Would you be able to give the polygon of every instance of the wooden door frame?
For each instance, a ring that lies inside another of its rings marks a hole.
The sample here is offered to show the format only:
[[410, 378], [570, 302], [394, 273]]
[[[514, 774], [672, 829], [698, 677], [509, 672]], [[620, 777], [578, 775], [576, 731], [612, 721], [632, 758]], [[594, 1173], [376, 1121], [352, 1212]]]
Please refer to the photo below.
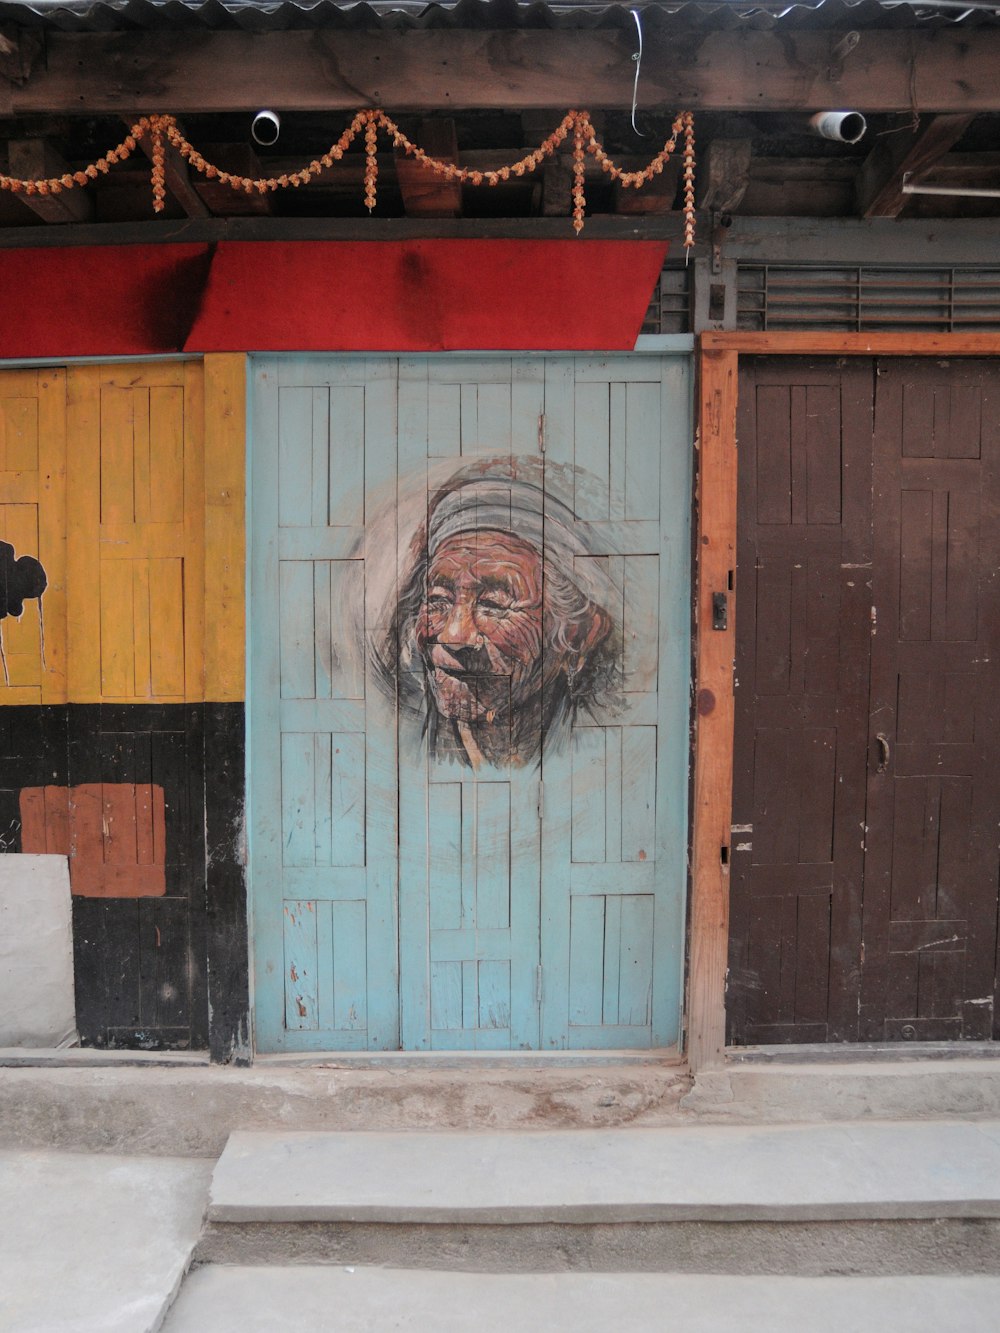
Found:
[[[687, 1059], [693, 1073], [724, 1064], [726, 1020], [725, 999], [729, 945], [730, 855], [734, 737], [734, 677], [736, 608], [737, 444], [736, 433], [737, 387], [740, 355], [801, 356], [1000, 357], [1000, 334], [880, 333], [800, 332], [706, 332], [698, 338], [696, 408], [699, 451], [697, 498], [694, 750], [689, 967], [687, 994]], [[713, 629], [714, 599], [720, 594], [726, 598], [726, 628]]]

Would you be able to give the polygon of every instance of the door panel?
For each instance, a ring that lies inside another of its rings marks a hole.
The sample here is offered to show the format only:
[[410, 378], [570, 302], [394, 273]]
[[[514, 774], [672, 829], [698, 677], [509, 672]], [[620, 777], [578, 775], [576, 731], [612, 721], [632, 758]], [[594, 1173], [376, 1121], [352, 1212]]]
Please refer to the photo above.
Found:
[[875, 425], [875, 584], [877, 632], [873, 637], [864, 930], [866, 955], [861, 1000], [861, 1037], [868, 1040], [986, 1038], [992, 1036], [997, 907], [1000, 786], [996, 779], [1000, 617], [997, 588], [1000, 541], [995, 511], [1000, 453], [1000, 370], [983, 362], [914, 364], [879, 361]]
[[[690, 417], [688, 367], [682, 358], [520, 358], [514, 357], [262, 359], [257, 366], [252, 468], [254, 529], [251, 605], [251, 875], [255, 914], [257, 1044], [260, 1049], [514, 1049], [670, 1045], [678, 1038], [685, 878], [689, 595]], [[513, 567], [542, 590], [501, 607], [489, 601]], [[466, 605], [479, 628], [464, 640]]]
[[728, 1000], [732, 1041], [741, 1042], [850, 1040], [856, 1037], [857, 1015], [851, 1008], [859, 957], [869, 643], [871, 512], [871, 371], [867, 365], [777, 360], [747, 364], [740, 383], [737, 647], [730, 980]]
[[992, 1034], [996, 939], [1000, 790], [991, 764], [998, 738], [997, 571], [1000, 541], [991, 497], [998, 483], [997, 367], [983, 363], [771, 361], [747, 362], [740, 389], [739, 616], [729, 1014], [732, 1041], [741, 1042], [982, 1038]]

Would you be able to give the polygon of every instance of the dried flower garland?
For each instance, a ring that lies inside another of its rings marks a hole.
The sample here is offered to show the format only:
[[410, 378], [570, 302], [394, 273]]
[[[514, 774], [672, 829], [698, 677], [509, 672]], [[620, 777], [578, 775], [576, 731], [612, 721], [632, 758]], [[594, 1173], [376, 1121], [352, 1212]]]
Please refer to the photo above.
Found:
[[376, 206], [378, 174], [377, 143], [380, 129], [388, 135], [394, 147], [412, 157], [423, 167], [450, 181], [491, 187], [534, 171], [573, 134], [572, 226], [578, 234], [583, 230], [586, 205], [585, 186], [585, 155], [592, 155], [607, 175], [625, 188], [640, 189], [663, 171], [683, 135], [683, 185], [684, 245], [690, 249], [695, 239], [694, 175], [695, 153], [693, 113], [684, 111], [677, 116], [665, 145], [642, 171], [628, 172], [616, 166], [599, 141], [588, 111], [569, 111], [556, 129], [532, 152], [516, 162], [495, 170], [472, 170], [432, 157], [411, 141], [382, 109], [361, 110], [327, 152], [297, 172], [269, 178], [252, 178], [229, 173], [208, 162], [182, 134], [173, 115], [153, 115], [137, 120], [124, 140], [101, 158], [80, 171], [46, 179], [24, 180], [0, 174], [0, 188], [15, 193], [49, 195], [89, 183], [132, 155], [141, 139], [149, 138], [154, 212], [163, 211], [166, 193], [165, 167], [168, 142], [199, 173], [248, 194], [302, 187], [342, 158], [356, 137], [364, 130], [364, 202], [370, 212]]

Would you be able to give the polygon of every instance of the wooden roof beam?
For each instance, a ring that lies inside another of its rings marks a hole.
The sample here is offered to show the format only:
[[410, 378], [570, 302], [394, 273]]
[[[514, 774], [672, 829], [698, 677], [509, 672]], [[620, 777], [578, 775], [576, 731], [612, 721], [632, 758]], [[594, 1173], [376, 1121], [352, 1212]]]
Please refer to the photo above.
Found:
[[[38, 62], [22, 85], [10, 84], [4, 97], [12, 114], [101, 114], [253, 112], [262, 106], [336, 113], [379, 104], [392, 111], [494, 108], [523, 109], [580, 106], [613, 110], [632, 106], [634, 37], [630, 30], [544, 31], [426, 30], [410, 31], [292, 31], [258, 34], [234, 31], [47, 33], [44, 62]], [[870, 113], [907, 111], [962, 113], [1000, 110], [1000, 30], [868, 29], [839, 66], [834, 58], [839, 32], [785, 29], [780, 23], [775, 31], [657, 31], [647, 35], [639, 97], [640, 110], [733, 110], [799, 112], [851, 107]], [[340, 132], [340, 118], [331, 113], [331, 140]]]
[[924, 172], [941, 160], [965, 131], [973, 118], [973, 114], [951, 114], [927, 118], [915, 128], [912, 115], [900, 117], [898, 122], [879, 138], [861, 167], [856, 184], [856, 211], [863, 218], [897, 217], [910, 198], [902, 192], [904, 175]]
[[[186, 161], [172, 144], [165, 143], [164, 170], [166, 188], [189, 218], [205, 218], [212, 214], [194, 187], [190, 179], [188, 165]], [[152, 160], [152, 144], [149, 138], [145, 136], [139, 141], [139, 146], [148, 159]], [[126, 117], [126, 125], [131, 129], [131, 124]]]
[[[396, 171], [405, 210], [408, 215], [416, 217], [460, 217], [462, 212], [462, 187], [460, 182], [450, 181], [406, 155], [402, 149], [396, 149]], [[423, 120], [415, 141], [428, 155], [454, 165], [458, 165], [458, 150], [456, 126], [452, 118]]]
[[[9, 140], [8, 147], [9, 173], [16, 178], [27, 180], [48, 179], [70, 173], [74, 170], [58, 153], [48, 141], [43, 139]], [[18, 199], [47, 223], [76, 223], [90, 221], [94, 215], [93, 196], [87, 188], [78, 186], [71, 189], [63, 189], [57, 194], [17, 194]]]

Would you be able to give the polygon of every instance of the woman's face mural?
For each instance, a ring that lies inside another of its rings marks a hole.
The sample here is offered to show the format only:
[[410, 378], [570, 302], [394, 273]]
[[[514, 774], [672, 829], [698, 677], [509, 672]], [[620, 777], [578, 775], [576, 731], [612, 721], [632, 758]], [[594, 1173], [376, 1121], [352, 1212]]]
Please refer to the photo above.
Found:
[[499, 532], [456, 536], [444, 544], [429, 564], [425, 598], [415, 628], [415, 643], [423, 661], [434, 705], [440, 716], [468, 722], [484, 720], [491, 724], [525, 701], [541, 686], [543, 599], [542, 561], [535, 550], [512, 535]]
[[427, 522], [411, 544], [412, 561], [392, 617], [392, 628], [378, 643], [374, 657], [384, 680], [393, 673], [400, 705], [423, 713], [426, 737], [433, 752], [473, 765], [523, 763], [537, 756], [542, 745], [567, 728], [578, 708], [590, 705], [613, 682], [619, 663], [618, 638], [611, 614], [580, 581], [580, 556], [593, 576], [600, 568], [573, 513], [507, 460], [502, 475], [463, 472], [455, 475], [432, 497]]

